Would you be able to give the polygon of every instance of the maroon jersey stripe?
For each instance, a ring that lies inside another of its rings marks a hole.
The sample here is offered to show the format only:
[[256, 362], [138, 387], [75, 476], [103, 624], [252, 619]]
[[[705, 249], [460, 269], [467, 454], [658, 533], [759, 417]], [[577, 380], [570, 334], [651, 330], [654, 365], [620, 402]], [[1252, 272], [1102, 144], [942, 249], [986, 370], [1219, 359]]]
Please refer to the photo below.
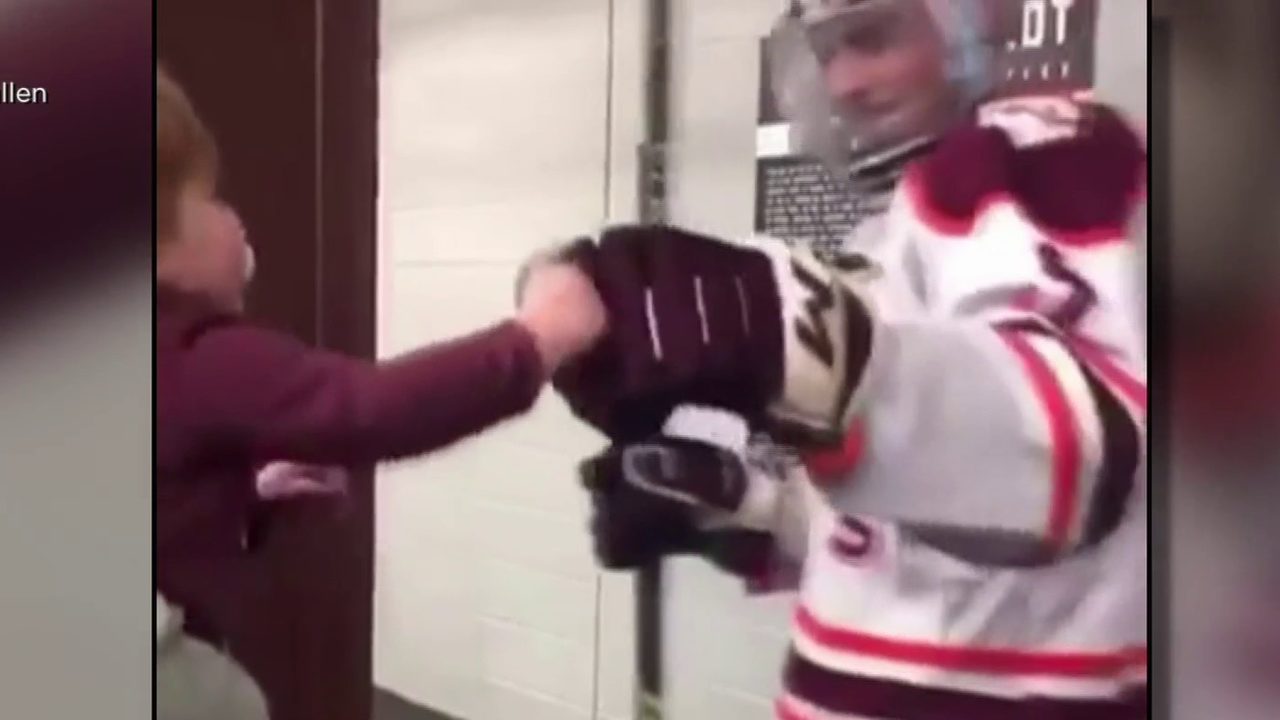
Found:
[[[1147, 689], [1145, 685], [1134, 686], [1114, 699], [1085, 700], [1032, 696], [1017, 698], [997, 697], [838, 673], [819, 666], [792, 652], [788, 659], [784, 676], [784, 688], [789, 695], [823, 712], [847, 716], [878, 718], [885, 720], [937, 720], [941, 718], [980, 718], [984, 720], [1144, 720], [1147, 716]], [[820, 720], [822, 715], [813, 716], [797, 703], [779, 702], [779, 717], [801, 720]]]

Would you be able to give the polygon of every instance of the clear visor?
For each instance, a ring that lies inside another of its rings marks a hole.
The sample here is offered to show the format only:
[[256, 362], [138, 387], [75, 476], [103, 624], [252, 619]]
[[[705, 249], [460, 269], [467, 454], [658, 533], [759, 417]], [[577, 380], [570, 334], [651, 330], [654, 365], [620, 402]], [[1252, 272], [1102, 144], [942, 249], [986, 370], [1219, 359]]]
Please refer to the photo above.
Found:
[[830, 168], [847, 167], [851, 157], [874, 153], [918, 138], [923, 130], [917, 127], [921, 105], [934, 100], [926, 95], [903, 97], [876, 85], [874, 65], [892, 53], [937, 40], [935, 21], [926, 4], [899, 0], [864, 0], [852, 5], [837, 3], [829, 10], [812, 9], [801, 18], [787, 16], [778, 21], [766, 42], [765, 50], [778, 109], [791, 126], [793, 149], [820, 160]]
[[779, 114], [789, 124], [790, 144], [792, 153], [811, 157], [822, 162], [834, 177], [840, 177], [848, 163], [853, 142], [847, 128], [837, 114], [827, 90], [821, 66], [809, 42], [805, 26], [798, 18], [788, 16], [781, 19], [775, 25], [765, 43], [765, 51], [770, 83]]

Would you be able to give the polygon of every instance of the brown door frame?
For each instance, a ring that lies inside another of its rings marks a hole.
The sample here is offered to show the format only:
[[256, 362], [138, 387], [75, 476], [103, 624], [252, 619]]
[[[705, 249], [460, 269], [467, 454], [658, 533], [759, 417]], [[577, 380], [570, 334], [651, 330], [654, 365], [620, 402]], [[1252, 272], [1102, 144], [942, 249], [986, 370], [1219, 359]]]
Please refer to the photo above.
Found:
[[[319, 163], [316, 337], [318, 345], [372, 359], [376, 352], [378, 34], [379, 3], [375, 0], [316, 0], [320, 19], [317, 83], [319, 90]], [[336, 651], [341, 657], [332, 666], [333, 680], [349, 690], [333, 698], [340, 707], [312, 706], [296, 720], [370, 720], [372, 713], [372, 651], [375, 538], [373, 468], [359, 469], [351, 514], [345, 521], [349, 531], [339, 551], [350, 554], [341, 562], [342, 577], [328, 577], [325, 569], [329, 561], [325, 542], [313, 559], [317, 564], [310, 577], [324, 585], [340, 584], [334, 615], [348, 629], [343, 644], [325, 642], [329, 621], [317, 615], [299, 627], [304, 636], [320, 643], [317, 652]]]
[[378, 6], [377, 0], [316, 0], [321, 16], [318, 60], [320, 185], [318, 192], [320, 215], [320, 252], [316, 262], [319, 297], [317, 312], [318, 343], [371, 359], [376, 351], [376, 263], [377, 217]]

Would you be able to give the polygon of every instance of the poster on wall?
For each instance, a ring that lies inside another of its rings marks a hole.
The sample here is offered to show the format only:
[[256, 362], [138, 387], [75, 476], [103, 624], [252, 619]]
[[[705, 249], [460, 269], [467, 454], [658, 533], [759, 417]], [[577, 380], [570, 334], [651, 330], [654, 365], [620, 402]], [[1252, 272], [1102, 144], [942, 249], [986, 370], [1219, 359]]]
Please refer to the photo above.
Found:
[[[994, 100], [1047, 94], [1085, 94], [1093, 87], [1098, 0], [1000, 0], [996, 21], [998, 54], [995, 67], [999, 83]], [[853, 200], [834, 183], [821, 165], [790, 152], [789, 127], [780, 115], [769, 85], [762, 44], [757, 129], [755, 231], [817, 247], [836, 247], [853, 225]]]

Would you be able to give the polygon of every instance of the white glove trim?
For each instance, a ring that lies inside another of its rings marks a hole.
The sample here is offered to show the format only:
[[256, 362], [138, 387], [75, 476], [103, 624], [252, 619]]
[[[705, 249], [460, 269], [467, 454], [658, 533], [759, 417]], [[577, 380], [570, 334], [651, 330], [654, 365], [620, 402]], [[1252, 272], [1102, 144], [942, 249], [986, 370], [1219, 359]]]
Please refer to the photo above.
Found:
[[775, 525], [779, 494], [778, 483], [762, 474], [746, 462], [745, 455], [750, 436], [749, 428], [744, 420], [735, 414], [719, 409], [693, 405], [682, 405], [675, 408], [664, 424], [662, 432], [664, 436], [708, 444], [733, 453], [740, 461], [747, 479], [747, 486], [741, 506], [732, 514], [717, 513], [704, 524], [703, 529], [729, 525], [758, 530], [771, 531]]

